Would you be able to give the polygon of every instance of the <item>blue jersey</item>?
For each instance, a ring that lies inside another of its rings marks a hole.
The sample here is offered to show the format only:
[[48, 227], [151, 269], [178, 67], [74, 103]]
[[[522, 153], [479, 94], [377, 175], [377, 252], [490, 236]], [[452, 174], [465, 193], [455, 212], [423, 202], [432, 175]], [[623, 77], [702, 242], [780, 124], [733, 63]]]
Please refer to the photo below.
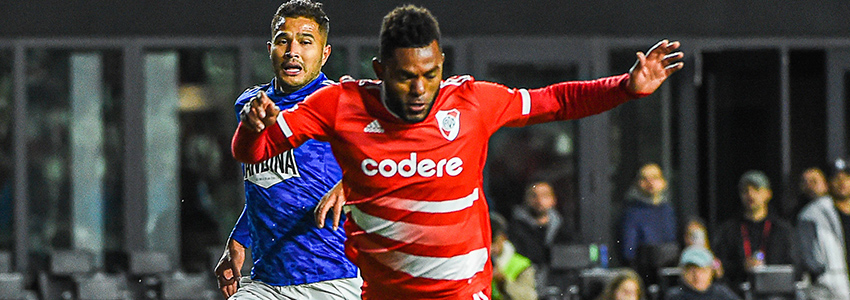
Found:
[[[340, 220], [339, 230], [333, 231], [329, 227], [318, 229], [313, 220], [313, 211], [322, 196], [340, 180], [342, 173], [328, 143], [311, 140], [298, 147], [258, 164], [243, 164], [243, 175], [246, 194], [246, 205], [231, 234], [231, 238], [250, 248], [253, 260], [252, 279], [276, 286], [295, 285], [357, 276], [357, 269], [346, 257], [344, 251], [345, 233], [341, 225], [344, 220]], [[307, 96], [330, 82], [323, 73], [318, 78], [294, 93], [285, 94], [275, 89], [274, 79], [270, 83], [247, 90], [240, 95], [235, 105], [237, 116], [245, 104], [260, 91], [264, 91], [282, 110], [289, 108], [302, 101]]]

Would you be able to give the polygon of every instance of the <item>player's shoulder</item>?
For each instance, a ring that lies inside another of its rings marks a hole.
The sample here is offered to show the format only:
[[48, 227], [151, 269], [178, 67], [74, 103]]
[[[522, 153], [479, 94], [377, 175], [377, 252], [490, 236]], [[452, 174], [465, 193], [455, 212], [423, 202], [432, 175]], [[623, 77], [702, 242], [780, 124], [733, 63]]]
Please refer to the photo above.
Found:
[[244, 105], [246, 103], [252, 98], [257, 95], [259, 91], [268, 90], [271, 84], [272, 83], [261, 84], [255, 85], [246, 89], [237, 97], [236, 104], [238, 106]]
[[381, 80], [365, 79], [354, 79], [349, 76], [344, 76], [337, 82], [328, 82], [330, 83], [319, 91], [326, 93], [347, 94], [357, 94], [371, 90], [379, 90], [381, 86]]
[[446, 79], [441, 82], [441, 88], [461, 87], [465, 85], [473, 84], [475, 81], [474, 77], [470, 75], [455, 75]]

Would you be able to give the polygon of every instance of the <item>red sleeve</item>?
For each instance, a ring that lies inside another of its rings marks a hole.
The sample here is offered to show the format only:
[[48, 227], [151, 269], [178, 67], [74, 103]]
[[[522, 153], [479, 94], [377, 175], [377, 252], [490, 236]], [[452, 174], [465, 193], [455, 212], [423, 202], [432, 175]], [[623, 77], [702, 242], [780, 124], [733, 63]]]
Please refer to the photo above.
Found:
[[607, 77], [588, 81], [571, 81], [554, 84], [546, 87], [528, 91], [532, 103], [531, 110], [532, 117], [527, 121], [530, 124], [556, 120], [563, 120], [576, 119], [601, 113], [611, 109], [630, 100], [645, 96], [629, 92], [625, 86], [630, 74], [623, 74], [618, 76]]
[[481, 100], [483, 113], [487, 114], [493, 122], [488, 123], [496, 130], [502, 126], [521, 126], [559, 120], [576, 119], [604, 112], [630, 100], [644, 96], [631, 93], [625, 87], [629, 77], [629, 73], [617, 76], [607, 77], [589, 81], [573, 81], [563, 82], [532, 90], [520, 89], [511, 89], [501, 85], [485, 82], [475, 82], [475, 93]]
[[283, 134], [279, 127], [275, 124], [258, 133], [243, 127], [241, 122], [240, 122], [232, 139], [231, 149], [233, 155], [236, 160], [243, 163], [254, 164], [264, 161], [289, 149], [293, 148]]
[[254, 132], [242, 127], [241, 121], [233, 137], [231, 146], [232, 154], [237, 161], [251, 164], [261, 162], [302, 144], [309, 139], [327, 141], [333, 125], [340, 93], [339, 85], [331, 85], [311, 94], [304, 101], [289, 109], [282, 111], [278, 116], [275, 123], [259, 133]]

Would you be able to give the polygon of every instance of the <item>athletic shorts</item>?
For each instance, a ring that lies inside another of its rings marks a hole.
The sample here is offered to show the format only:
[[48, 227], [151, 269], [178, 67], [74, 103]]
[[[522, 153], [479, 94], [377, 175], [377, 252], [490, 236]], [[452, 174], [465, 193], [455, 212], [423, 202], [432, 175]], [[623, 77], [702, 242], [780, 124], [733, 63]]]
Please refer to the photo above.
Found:
[[231, 296], [228, 300], [279, 300], [302, 299], [329, 300], [342, 300], [361, 299], [361, 287], [363, 282], [361, 277], [350, 278], [331, 280], [298, 285], [284, 286], [272, 286], [259, 281], [253, 281], [247, 276], [240, 279], [240, 286], [235, 294]]

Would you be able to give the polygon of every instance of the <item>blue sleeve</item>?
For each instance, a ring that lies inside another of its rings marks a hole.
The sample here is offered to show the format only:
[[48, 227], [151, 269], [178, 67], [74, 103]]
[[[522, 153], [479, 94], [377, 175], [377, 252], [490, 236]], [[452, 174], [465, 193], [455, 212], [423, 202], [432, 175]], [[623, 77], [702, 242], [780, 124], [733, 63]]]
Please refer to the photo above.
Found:
[[251, 246], [250, 229], [249, 231], [250, 226], [248, 218], [246, 215], [246, 210], [247, 206], [243, 206], [243, 210], [234, 227], [230, 235], [230, 238], [238, 242], [248, 248]]

